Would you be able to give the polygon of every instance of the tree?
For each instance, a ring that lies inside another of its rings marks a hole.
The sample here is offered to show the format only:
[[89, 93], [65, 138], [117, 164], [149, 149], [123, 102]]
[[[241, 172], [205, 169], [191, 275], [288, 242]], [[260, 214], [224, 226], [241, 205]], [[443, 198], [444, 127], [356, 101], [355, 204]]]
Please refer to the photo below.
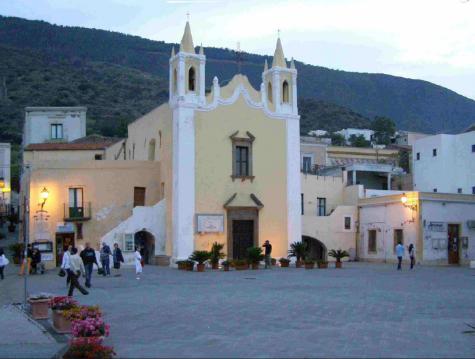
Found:
[[371, 143], [365, 139], [366, 138], [362, 135], [358, 135], [352, 134], [349, 139], [349, 142], [351, 146], [356, 147], [370, 147]]
[[375, 117], [372, 123], [371, 129], [374, 131], [374, 139], [377, 144], [383, 144], [387, 145], [390, 144], [391, 138], [394, 134], [396, 130], [396, 126], [393, 120], [389, 118], [385, 117]]
[[331, 139], [332, 145], [337, 146], [344, 146], [346, 143], [344, 136], [338, 133], [331, 133], [330, 137]]

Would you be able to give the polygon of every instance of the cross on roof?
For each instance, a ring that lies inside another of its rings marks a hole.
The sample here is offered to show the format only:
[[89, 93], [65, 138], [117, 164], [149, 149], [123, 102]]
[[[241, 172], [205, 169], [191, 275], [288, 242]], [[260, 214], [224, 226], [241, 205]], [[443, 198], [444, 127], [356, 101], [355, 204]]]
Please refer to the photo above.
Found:
[[190, 20], [190, 13], [188, 12], [186, 13], [187, 19], [188, 23]]

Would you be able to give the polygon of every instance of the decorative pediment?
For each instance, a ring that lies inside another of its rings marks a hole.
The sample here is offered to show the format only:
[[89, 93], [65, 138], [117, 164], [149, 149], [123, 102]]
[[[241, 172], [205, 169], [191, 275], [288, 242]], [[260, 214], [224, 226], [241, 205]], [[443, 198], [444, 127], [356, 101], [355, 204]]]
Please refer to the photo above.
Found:
[[255, 194], [251, 193], [252, 194], [241, 194], [235, 193], [224, 203], [223, 207], [226, 209], [231, 208], [253, 208], [260, 209], [264, 207], [264, 205]]

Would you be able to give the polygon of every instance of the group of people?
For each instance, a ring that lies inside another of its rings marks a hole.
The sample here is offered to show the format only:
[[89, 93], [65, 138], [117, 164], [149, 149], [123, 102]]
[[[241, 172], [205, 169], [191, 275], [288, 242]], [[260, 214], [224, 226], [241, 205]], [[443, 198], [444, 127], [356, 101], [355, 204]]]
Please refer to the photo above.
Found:
[[31, 244], [28, 244], [27, 249], [26, 261], [24, 258], [21, 262], [21, 265], [19, 275], [24, 275], [27, 270], [27, 274], [35, 274], [39, 273], [44, 274], [45, 270], [44, 262], [43, 264], [42, 260], [41, 253], [38, 248], [33, 248]]
[[[396, 246], [395, 251], [396, 249], [396, 254], [398, 261], [397, 270], [402, 270], [402, 260], [404, 255], [405, 249], [402, 243], [400, 241]], [[414, 267], [415, 263], [415, 246], [411, 243], [408, 247], [408, 252], [410, 259], [410, 267], [411, 271]]]
[[[85, 278], [85, 287], [91, 288], [91, 281], [94, 265], [98, 266], [98, 273], [107, 276], [111, 276], [110, 263], [110, 256], [112, 256], [114, 276], [120, 276], [121, 263], [124, 263], [123, 253], [116, 242], [112, 251], [106, 243], [103, 243], [99, 254], [99, 262], [97, 261], [96, 252], [87, 241], [84, 248], [78, 255], [78, 249], [69, 245], [67, 250], [63, 255], [61, 269], [66, 275], [66, 283], [69, 288], [68, 295], [72, 296], [75, 288], [85, 295], [89, 293], [86, 289], [81, 286], [79, 279], [82, 274]], [[142, 272], [143, 262], [138, 248], [137, 247], [134, 254], [137, 280]]]

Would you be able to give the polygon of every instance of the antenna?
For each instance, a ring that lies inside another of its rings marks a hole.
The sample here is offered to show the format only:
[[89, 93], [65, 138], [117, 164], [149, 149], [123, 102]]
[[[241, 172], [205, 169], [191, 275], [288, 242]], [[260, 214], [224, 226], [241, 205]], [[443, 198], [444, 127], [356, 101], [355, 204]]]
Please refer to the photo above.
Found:
[[189, 10], [186, 14], [187, 18], [188, 23], [190, 20], [190, 15]]
[[278, 38], [280, 38], [281, 30], [279, 29], [277, 29], [278, 34]]

